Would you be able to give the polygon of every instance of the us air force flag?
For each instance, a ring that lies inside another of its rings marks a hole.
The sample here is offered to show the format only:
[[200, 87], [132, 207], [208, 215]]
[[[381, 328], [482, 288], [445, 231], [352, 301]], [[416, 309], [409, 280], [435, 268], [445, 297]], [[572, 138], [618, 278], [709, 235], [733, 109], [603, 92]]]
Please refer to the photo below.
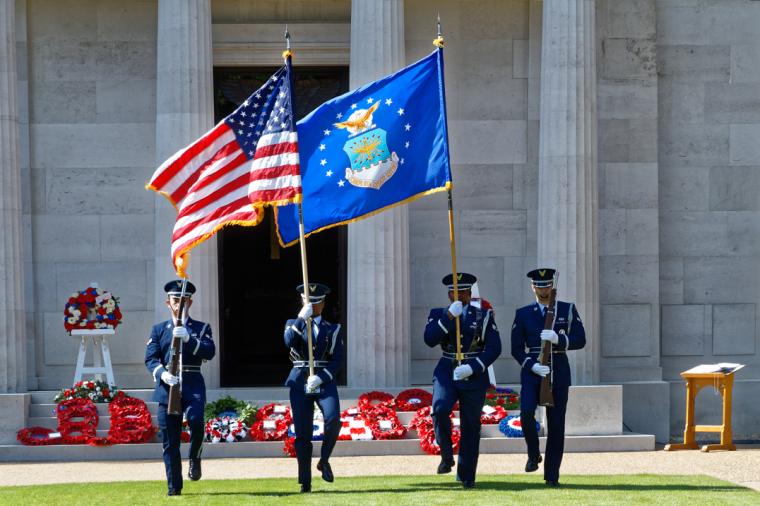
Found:
[[[444, 94], [442, 50], [437, 50], [425, 58], [389, 76], [326, 102], [300, 121], [297, 126], [301, 166], [303, 219], [306, 235], [334, 226], [351, 222], [431, 193], [444, 190], [451, 184]], [[296, 204], [276, 208], [278, 232], [282, 245], [291, 245], [299, 238], [298, 213]]]

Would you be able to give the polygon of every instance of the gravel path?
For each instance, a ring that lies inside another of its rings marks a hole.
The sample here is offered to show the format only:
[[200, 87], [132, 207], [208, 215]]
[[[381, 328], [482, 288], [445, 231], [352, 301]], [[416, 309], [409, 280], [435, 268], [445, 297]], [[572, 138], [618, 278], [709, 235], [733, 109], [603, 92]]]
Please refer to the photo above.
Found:
[[[701, 474], [715, 477], [760, 491], [760, 448], [752, 446], [733, 452], [702, 453], [698, 451], [601, 453], [570, 453], [563, 456], [562, 475], [587, 474]], [[165, 476], [162, 461], [86, 462], [0, 464], [0, 486], [87, 482], [108, 482], [119, 476], [119, 481], [162, 480]], [[431, 456], [382, 456], [378, 457], [335, 457], [330, 460], [339, 485], [340, 476], [434, 474], [439, 458]], [[297, 469], [295, 459], [281, 458], [252, 458], [248, 459], [206, 459], [203, 464], [204, 479], [222, 479], [288, 477], [295, 479]], [[478, 474], [509, 474], [522, 473], [525, 462], [523, 455], [506, 454], [502, 455], [480, 455]], [[542, 478], [540, 471], [535, 474], [537, 482]], [[563, 481], [572, 481], [571, 477]]]

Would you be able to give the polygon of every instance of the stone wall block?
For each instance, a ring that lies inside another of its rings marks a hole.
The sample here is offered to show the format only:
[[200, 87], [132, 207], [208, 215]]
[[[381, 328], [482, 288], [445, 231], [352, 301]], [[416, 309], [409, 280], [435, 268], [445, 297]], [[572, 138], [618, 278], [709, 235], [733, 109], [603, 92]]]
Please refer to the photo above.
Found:
[[646, 357], [652, 355], [651, 345], [651, 304], [628, 304], [622, 305], [602, 304], [600, 313], [602, 344], [601, 354], [605, 357]]
[[760, 83], [747, 83], [743, 84], [727, 83], [705, 83], [705, 120], [711, 123], [760, 123]]
[[34, 99], [30, 101], [31, 113], [30, 122], [51, 124], [58, 123], [94, 123], [96, 118], [96, 111], [93, 105], [96, 95], [96, 83], [92, 80], [62, 81], [47, 81], [41, 80], [30, 83]]
[[70, 295], [74, 292], [89, 286], [91, 282], [97, 282], [102, 289], [109, 291], [120, 300], [119, 305], [123, 312], [134, 310], [145, 311], [148, 307], [146, 269], [144, 261], [102, 261], [89, 263], [85, 262], [81, 263], [70, 262], [58, 263], [56, 267], [55, 290], [61, 316], [63, 312], [63, 308]]
[[709, 168], [709, 210], [714, 211], [755, 211], [760, 210], [760, 201], [757, 190], [760, 186], [760, 166], [718, 166]]
[[603, 40], [600, 66], [602, 78], [614, 80], [619, 79], [651, 79], [655, 77], [657, 72], [657, 49], [655, 41], [650, 39], [620, 38], [612, 38]]
[[[509, 210], [513, 208], [513, 169], [511, 165], [497, 164], [499, 165], [459, 165], [454, 167], [452, 176], [454, 184], [453, 195], [455, 209], [500, 210]], [[444, 208], [440, 208], [442, 214], [445, 214]]]
[[756, 351], [757, 334], [756, 327], [756, 304], [732, 304], [728, 305], [713, 305], [713, 345], [712, 354], [717, 355], [754, 355]]
[[599, 192], [600, 208], [608, 208], [619, 209], [623, 208], [634, 209], [653, 209], [657, 207], [658, 201], [658, 165], [654, 163], [607, 163], [599, 165]]
[[709, 209], [710, 200], [709, 196], [710, 188], [709, 178], [710, 168], [697, 166], [686, 167], [667, 164], [662, 164], [660, 168], [659, 185], [659, 208], [663, 215], [668, 211], [705, 211]]
[[[755, 41], [754, 43], [743, 43], [731, 45], [731, 82], [736, 83], [743, 83], [747, 82], [756, 83], [760, 83], [760, 42]], [[751, 38], [745, 42], [752, 42]]]
[[757, 283], [747, 282], [747, 274], [757, 272], [757, 257], [722, 256], [718, 257], [684, 257], [684, 304], [722, 304], [743, 303], [754, 300], [759, 300], [760, 290]]
[[491, 257], [499, 254], [509, 256], [521, 256], [526, 254], [526, 221], [527, 217], [525, 211], [494, 211], [464, 210], [461, 214], [461, 228], [459, 250], [462, 256], [479, 257]]
[[683, 258], [679, 256], [671, 257], [660, 256], [660, 274], [659, 278], [660, 294], [660, 301], [664, 304], [683, 304], [683, 299], [684, 273]]
[[[702, 166], [717, 165], [725, 165], [729, 157], [729, 126], [714, 124], [692, 124], [674, 123], [660, 130], [659, 149], [659, 160], [662, 165], [698, 165]], [[732, 134], [731, 151], [733, 164], [734, 156], [734, 143]], [[733, 133], [733, 124], [731, 128]]]
[[102, 258], [112, 261], [153, 260], [154, 250], [152, 243], [154, 221], [152, 216], [148, 214], [125, 214], [123, 215], [102, 215], [100, 223], [100, 233], [102, 240]]
[[46, 187], [44, 194], [46, 212], [65, 215], [70, 214], [92, 215], [103, 214], [137, 214], [146, 215], [151, 212], [156, 194], [146, 191], [144, 187], [154, 169], [149, 167], [111, 169], [103, 168], [74, 168], [67, 170], [47, 169], [47, 176], [44, 180]]
[[96, 117], [98, 123], [118, 123], [122, 122], [141, 123], [147, 123], [155, 120], [156, 106], [156, 84], [154, 79], [121, 78], [119, 79], [99, 79], [96, 84]]
[[756, 165], [760, 159], [760, 145], [757, 141], [760, 130], [760, 123], [756, 124], [734, 124], [730, 125], [729, 138], [729, 156], [731, 165]]
[[601, 256], [599, 262], [600, 295], [599, 300], [609, 304], [643, 304], [658, 299], [658, 256], [636, 255], [633, 256]]
[[600, 119], [598, 123], [599, 151], [599, 162], [640, 162], [653, 163], [657, 162], [657, 120], [653, 118], [644, 118], [640, 119]]
[[630, 77], [624, 75], [618, 79], [610, 80], [601, 79], [597, 87], [599, 119], [608, 119], [656, 118], [658, 114], [658, 84], [653, 77], [649, 80], [633, 80], [633, 83], [629, 81]]
[[709, 344], [709, 337], [705, 331], [706, 324], [705, 319], [707, 313], [712, 309], [708, 306], [698, 305], [676, 305], [662, 304], [661, 309], [661, 343], [663, 356], [702, 356], [705, 352], [705, 343]]
[[729, 82], [730, 72], [730, 46], [670, 45], [661, 45], [658, 49], [658, 74], [676, 80], [693, 83], [698, 82]]
[[[449, 120], [449, 130], [451, 161], [455, 164], [515, 164], [526, 163], [527, 155], [527, 126], [526, 121], [519, 120], [503, 121], [481, 121]], [[496, 145], [500, 149], [493, 149]]]
[[87, 215], [75, 215], [34, 215], [33, 220], [33, 227], [35, 259], [41, 261], [70, 262], [74, 264], [80, 264], [84, 262], [97, 262], [101, 260], [100, 249], [99, 222], [99, 216]]

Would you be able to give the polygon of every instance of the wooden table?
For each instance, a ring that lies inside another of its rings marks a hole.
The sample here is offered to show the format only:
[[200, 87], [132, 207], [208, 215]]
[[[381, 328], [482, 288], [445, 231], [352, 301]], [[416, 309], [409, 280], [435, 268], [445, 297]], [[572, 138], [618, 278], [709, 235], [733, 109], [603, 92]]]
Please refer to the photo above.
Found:
[[[683, 443], [672, 443], [665, 446], [664, 450], [669, 451], [687, 449], [697, 449], [698, 445], [695, 438], [696, 432], [718, 432], [722, 435], [720, 444], [702, 445], [701, 451], [706, 452], [717, 450], [726, 450], [733, 451], [737, 449], [732, 440], [731, 416], [732, 412], [732, 390], [735, 372], [738, 368], [730, 372], [697, 372], [685, 371], [680, 374], [686, 381], [686, 419]], [[722, 396], [722, 425], [695, 425], [695, 400], [699, 391], [706, 387], [715, 387]]]

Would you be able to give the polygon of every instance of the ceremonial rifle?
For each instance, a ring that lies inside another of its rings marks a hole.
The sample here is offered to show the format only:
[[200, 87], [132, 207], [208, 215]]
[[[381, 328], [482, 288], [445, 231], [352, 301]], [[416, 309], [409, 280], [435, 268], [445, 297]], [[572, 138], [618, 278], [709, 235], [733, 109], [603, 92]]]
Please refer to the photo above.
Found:
[[[180, 363], [182, 340], [180, 336], [174, 336], [172, 340], [168, 370], [169, 373], [174, 376], [179, 376], [180, 372]], [[168, 402], [167, 413], [171, 415], [182, 415], [181, 390], [181, 382], [170, 386]], [[183, 313], [185, 308], [186, 298], [185, 300], [187, 279], [183, 278], [179, 307], [177, 313], [177, 322], [175, 326], [179, 327], [183, 327]]]
[[[539, 403], [541, 406], [554, 407], [554, 400], [552, 390], [552, 382], [553, 370], [550, 374], [542, 378], [540, 388]], [[553, 330], [555, 317], [555, 309], [557, 288], [556, 290], [557, 273], [555, 274], [549, 301], [547, 307], [544, 324], [544, 330]], [[543, 341], [538, 359], [540, 365], [551, 365], [552, 349], [552, 343], [549, 341]]]

